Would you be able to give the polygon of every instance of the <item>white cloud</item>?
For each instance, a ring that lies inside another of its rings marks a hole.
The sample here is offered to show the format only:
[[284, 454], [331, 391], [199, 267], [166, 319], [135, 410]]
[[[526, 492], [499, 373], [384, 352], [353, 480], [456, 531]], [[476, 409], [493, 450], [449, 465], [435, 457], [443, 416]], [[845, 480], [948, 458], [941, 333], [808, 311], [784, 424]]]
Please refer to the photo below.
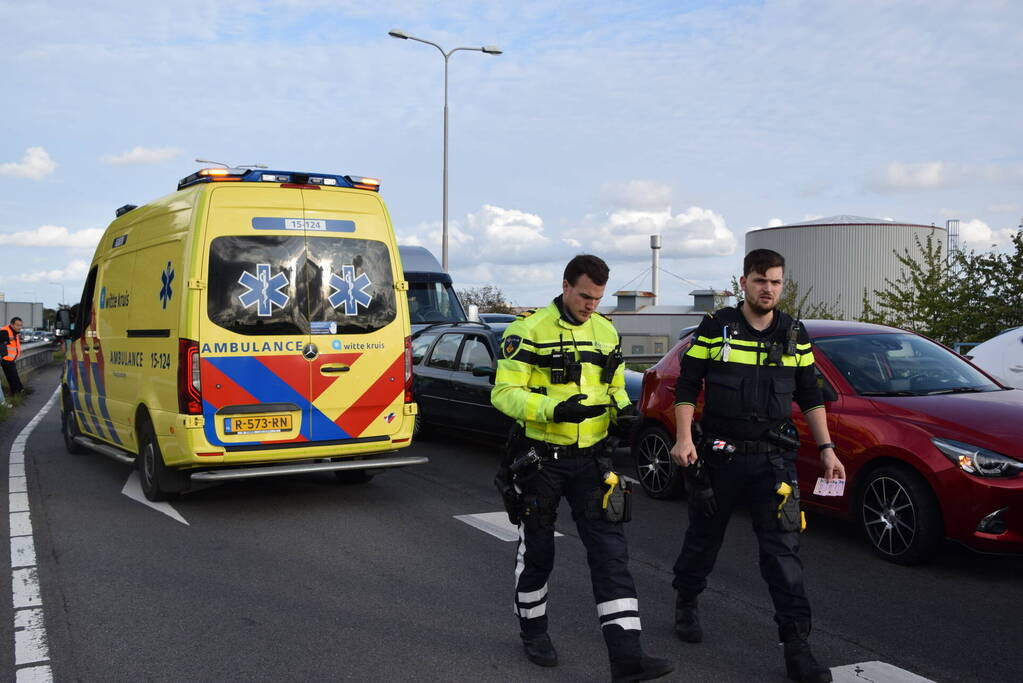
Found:
[[671, 203], [672, 189], [667, 185], [653, 181], [639, 180], [633, 180], [625, 183], [616, 183], [610, 182], [603, 185], [600, 193], [615, 206], [625, 208], [640, 210], [646, 210], [663, 208]]
[[779, 218], [772, 218], [768, 223], [767, 227], [771, 228], [772, 227], [779, 227], [784, 225], [784, 222]]
[[163, 163], [180, 155], [182, 150], [174, 147], [160, 147], [148, 148], [136, 146], [130, 150], [118, 155], [109, 155], [102, 158], [104, 162], [111, 165], [143, 165]]
[[959, 227], [959, 241], [968, 248], [973, 248], [984, 250], [993, 246], [998, 247], [1007, 245], [1017, 230], [1007, 228], [998, 230], [993, 229], [984, 221], [977, 219], [966, 221], [961, 221]]
[[946, 164], [941, 161], [914, 163], [906, 163], [898, 161], [892, 161], [886, 167], [875, 179], [874, 184], [875, 188], [884, 191], [921, 190], [939, 189], [946, 184]]
[[90, 263], [87, 261], [79, 259], [71, 261], [66, 267], [43, 272], [37, 272], [21, 275], [18, 279], [24, 282], [55, 282], [59, 283], [66, 280], [74, 280], [79, 281], [83, 280], [88, 271]]
[[0, 245], [6, 245], [20, 247], [49, 247], [94, 248], [103, 235], [104, 230], [96, 228], [79, 230], [74, 233], [62, 226], [45, 225], [30, 231], [24, 231], [7, 234], [0, 234]]
[[583, 246], [598, 255], [612, 256], [619, 260], [643, 260], [650, 257], [650, 236], [657, 233], [662, 236], [662, 258], [729, 256], [737, 249], [735, 235], [727, 226], [723, 217], [708, 209], [693, 206], [675, 215], [669, 205], [656, 210], [619, 209], [610, 213], [597, 225], [569, 231], [569, 237], [579, 240]]
[[1023, 164], [1001, 164], [993, 163], [983, 164], [937, 161], [911, 163], [892, 161], [883, 169], [876, 173], [869, 185], [874, 189], [883, 192], [893, 192], [943, 189], [968, 185], [1018, 183], [1023, 180]]
[[42, 147], [28, 147], [20, 162], [9, 162], [0, 164], [0, 175], [4, 175], [39, 180], [56, 170], [57, 164]]
[[[503, 264], [540, 262], [558, 259], [564, 254], [552, 245], [552, 239], [546, 235], [542, 218], [538, 215], [515, 209], [507, 209], [485, 203], [478, 211], [468, 214], [464, 221], [450, 221], [448, 227], [449, 261], [464, 264], [493, 263], [498, 262]], [[424, 223], [399, 237], [399, 244], [423, 246], [441, 256], [442, 228], [440, 223], [433, 221]]]

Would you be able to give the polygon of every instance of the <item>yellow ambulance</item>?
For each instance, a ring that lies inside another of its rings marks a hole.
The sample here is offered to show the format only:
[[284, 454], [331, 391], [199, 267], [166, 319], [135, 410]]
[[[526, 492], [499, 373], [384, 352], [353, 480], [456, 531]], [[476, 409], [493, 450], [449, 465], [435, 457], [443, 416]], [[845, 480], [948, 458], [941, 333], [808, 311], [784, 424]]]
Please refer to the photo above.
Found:
[[417, 405], [413, 402], [407, 290], [394, 232], [376, 180], [355, 176], [237, 168], [206, 168], [179, 181], [178, 191], [140, 207], [121, 206], [96, 250], [77, 311], [69, 323], [71, 342], [62, 378], [62, 428], [67, 449], [74, 454], [93, 450], [137, 466], [143, 491], [149, 500], [162, 500], [188, 489], [191, 483], [329, 470], [346, 482], [366, 481], [380, 469], [425, 463], [426, 459], [396, 453], [410, 444]]

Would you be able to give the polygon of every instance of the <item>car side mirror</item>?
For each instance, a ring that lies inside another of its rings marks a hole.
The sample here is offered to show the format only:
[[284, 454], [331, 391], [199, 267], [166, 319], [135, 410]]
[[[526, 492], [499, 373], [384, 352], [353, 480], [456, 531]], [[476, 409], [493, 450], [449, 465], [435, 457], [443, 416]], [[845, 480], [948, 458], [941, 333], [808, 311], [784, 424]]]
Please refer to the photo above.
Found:
[[816, 379], [817, 379], [817, 384], [822, 393], [822, 396], [825, 402], [833, 402], [837, 400], [838, 396], [837, 392], [828, 380], [818, 371]]
[[496, 370], [493, 366], [477, 366], [472, 368], [471, 374], [475, 377], [487, 377], [492, 384], [495, 382]]
[[72, 328], [70, 309], [61, 309], [56, 312], [55, 323], [55, 334], [60, 337], [65, 337], [69, 336]]

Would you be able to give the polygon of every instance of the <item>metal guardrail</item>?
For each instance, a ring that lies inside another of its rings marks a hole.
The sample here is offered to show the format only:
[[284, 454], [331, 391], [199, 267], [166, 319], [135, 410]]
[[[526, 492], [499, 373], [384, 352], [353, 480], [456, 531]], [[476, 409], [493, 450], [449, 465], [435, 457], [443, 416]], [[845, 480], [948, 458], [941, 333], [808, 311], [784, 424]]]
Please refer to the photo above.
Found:
[[19, 375], [23, 377], [35, 369], [52, 362], [54, 353], [58, 352], [61, 347], [52, 343], [46, 342], [35, 342], [22, 345], [21, 352], [16, 362]]

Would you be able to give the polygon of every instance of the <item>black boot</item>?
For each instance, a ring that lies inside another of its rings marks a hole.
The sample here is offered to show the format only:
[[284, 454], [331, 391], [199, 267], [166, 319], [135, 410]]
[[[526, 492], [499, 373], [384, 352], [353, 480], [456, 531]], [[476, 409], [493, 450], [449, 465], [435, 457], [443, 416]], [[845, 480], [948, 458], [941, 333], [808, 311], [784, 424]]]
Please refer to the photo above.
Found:
[[650, 680], [662, 677], [674, 670], [674, 665], [665, 659], [650, 657], [644, 654], [637, 658], [632, 658], [613, 660], [610, 665], [613, 683]]
[[684, 642], [691, 643], [701, 643], [703, 634], [700, 623], [696, 597], [684, 597], [680, 594], [676, 598], [675, 617], [675, 632], [678, 638]]
[[547, 633], [533, 634], [528, 634], [522, 633], [521, 636], [527, 658], [535, 664], [545, 667], [555, 667], [558, 663], [557, 653]]
[[810, 624], [807, 620], [782, 624], [779, 628], [779, 634], [784, 646], [784, 654], [788, 678], [799, 683], [829, 683], [833, 680], [830, 669], [818, 663], [811, 652], [807, 639], [810, 631]]

